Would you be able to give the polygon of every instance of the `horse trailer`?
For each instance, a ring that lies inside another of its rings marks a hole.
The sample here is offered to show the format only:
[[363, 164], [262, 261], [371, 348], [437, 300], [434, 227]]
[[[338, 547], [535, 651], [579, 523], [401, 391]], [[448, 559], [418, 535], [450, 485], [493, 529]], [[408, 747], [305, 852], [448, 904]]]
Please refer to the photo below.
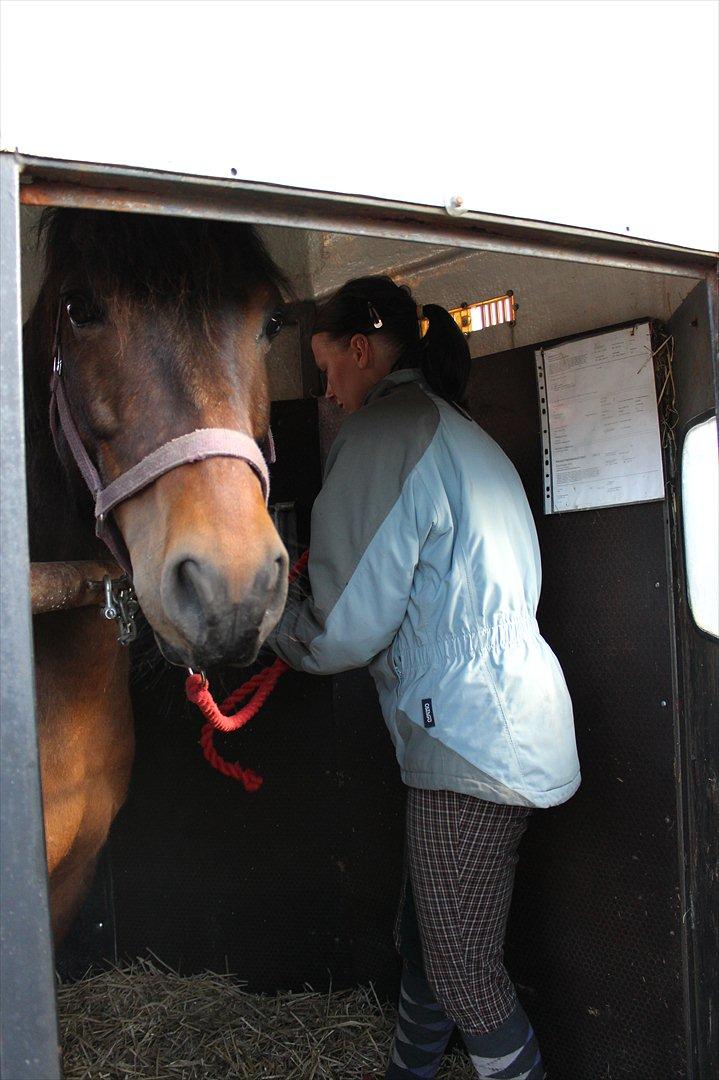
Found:
[[[75, 73], [66, 86], [52, 82], [55, 110], [8, 107], [1, 155], [2, 627], [2, 1076], [14, 1080], [59, 1077], [56, 968], [67, 979], [149, 952], [176, 972], [232, 972], [260, 994], [373, 985], [378, 996], [391, 998], [399, 981], [391, 930], [400, 882], [404, 796], [368, 671], [311, 677], [290, 671], [238, 742], [241, 760], [263, 771], [265, 784], [255, 795], [208, 767], [197, 747], [199, 716], [186, 701], [178, 669], [147, 662], [141, 641], [132, 645], [136, 751], [129, 794], [112, 827], [86, 901], [64, 943], [55, 952], [51, 937], [36, 718], [21, 329], [36, 300], [43, 272], [37, 226], [48, 208], [252, 225], [288, 283], [285, 330], [270, 347], [266, 366], [277, 460], [271, 467], [270, 512], [292, 560], [308, 545], [310, 512], [341, 414], [323, 395], [309, 343], [312, 309], [350, 277], [383, 273], [409, 285], [418, 302], [450, 308], [467, 335], [473, 361], [467, 403], [472, 416], [500, 444], [523, 480], [537, 526], [544, 568], [539, 624], [562, 664], [573, 700], [583, 783], [569, 803], [532, 817], [519, 866], [505, 953], [555, 1080], [708, 1080], [719, 1073], [719, 809], [717, 522], [718, 300], [714, 233], [657, 220], [641, 235], [598, 206], [538, 207], [513, 188], [514, 212], [485, 213], [474, 190], [421, 188], [401, 199], [379, 165], [354, 188], [342, 172], [325, 163], [324, 179], [298, 183], [262, 146], [259, 120], [238, 141], [229, 108], [212, 117], [214, 156], [186, 145], [173, 129], [166, 153], [126, 132], [111, 149], [106, 131], [56, 134], [57, 118], [70, 115]], [[350, 118], [364, 148], [385, 117], [357, 105]], [[456, 124], [463, 147], [493, 136], [480, 117]], [[446, 5], [457, 20], [487, 11], [496, 5]], [[316, 4], [275, 5], [291, 25]], [[237, 674], [223, 667], [211, 679], [231, 691]], [[68, 4], [41, 5], [50, 29]], [[416, 153], [427, 154], [431, 134], [413, 130]], [[281, 141], [286, 120], [273, 119], [265, 137]], [[258, 27], [264, 5], [248, 4]]]

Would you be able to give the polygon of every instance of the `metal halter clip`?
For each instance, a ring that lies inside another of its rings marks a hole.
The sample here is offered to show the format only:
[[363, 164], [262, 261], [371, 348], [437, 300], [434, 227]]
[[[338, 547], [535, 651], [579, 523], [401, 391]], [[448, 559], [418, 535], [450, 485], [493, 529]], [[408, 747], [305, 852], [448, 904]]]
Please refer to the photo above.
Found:
[[125, 647], [137, 638], [137, 627], [135, 616], [139, 610], [139, 605], [132, 584], [126, 576], [115, 582], [116, 591], [113, 590], [113, 581], [109, 575], [105, 575], [103, 579], [105, 603], [100, 612], [107, 620], [117, 620], [118, 642]]

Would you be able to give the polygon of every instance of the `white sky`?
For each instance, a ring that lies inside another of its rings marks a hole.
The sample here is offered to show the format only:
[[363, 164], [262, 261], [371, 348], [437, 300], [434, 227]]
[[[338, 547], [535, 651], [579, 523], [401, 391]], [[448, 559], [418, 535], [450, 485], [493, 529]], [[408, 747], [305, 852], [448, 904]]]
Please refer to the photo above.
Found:
[[227, 176], [234, 167], [239, 178], [440, 205], [457, 192], [471, 209], [589, 227], [711, 250], [719, 249], [719, 4], [714, 0], [508, 0], [493, 2], [414, 0], [204, 0], [2, 0], [1, 146], [37, 155]]

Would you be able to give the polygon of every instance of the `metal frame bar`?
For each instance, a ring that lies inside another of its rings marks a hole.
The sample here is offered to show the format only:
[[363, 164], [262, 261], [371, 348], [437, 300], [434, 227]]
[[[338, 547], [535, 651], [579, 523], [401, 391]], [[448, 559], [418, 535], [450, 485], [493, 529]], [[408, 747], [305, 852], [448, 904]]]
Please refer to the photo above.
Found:
[[[668, 583], [670, 590], [673, 712], [676, 764], [682, 948], [684, 961], [683, 984], [687, 1041], [687, 1078], [701, 1080], [719, 1070], [719, 1030], [713, 1021], [719, 1002], [719, 986], [715, 977], [717, 966], [716, 880], [711, 875], [716, 862], [717, 842], [710, 781], [716, 774], [717, 749], [710, 723], [712, 695], [715, 701], [718, 674], [716, 640], [696, 626], [691, 613], [688, 596], [681, 479], [684, 442], [688, 431], [700, 417], [719, 414], [719, 391], [717, 279], [707, 281], [705, 298], [698, 285], [669, 320], [669, 330], [676, 335], [675, 355], [679, 360], [690, 351], [708, 359], [709, 391], [685, 406], [683, 397], [687, 387], [679, 373], [677, 406], [679, 411], [676, 447], [667, 449], [668, 477], [665, 523]], [[704, 385], [702, 378], [691, 380], [691, 386]]]
[[0, 154], [0, 279], [1, 289], [0, 326], [0, 450], [2, 462], [2, 484], [0, 488], [0, 547], [2, 562], [0, 581], [0, 791], [0, 969], [2, 976], [0, 1008], [0, 1048], [2, 1052], [2, 1076], [14, 1080], [54, 1080], [60, 1076], [52, 946], [50, 930], [45, 849], [36, 728], [33, 652], [31, 624], [24, 434], [20, 292], [19, 163], [12, 154]]
[[23, 171], [22, 202], [33, 205], [53, 205], [240, 220], [251, 223], [392, 238], [502, 253], [567, 260], [664, 274], [704, 278], [716, 269], [716, 254], [578, 228], [470, 212], [454, 218], [442, 209], [351, 195], [307, 191], [293, 188], [96, 164], [53, 161], [21, 156]]

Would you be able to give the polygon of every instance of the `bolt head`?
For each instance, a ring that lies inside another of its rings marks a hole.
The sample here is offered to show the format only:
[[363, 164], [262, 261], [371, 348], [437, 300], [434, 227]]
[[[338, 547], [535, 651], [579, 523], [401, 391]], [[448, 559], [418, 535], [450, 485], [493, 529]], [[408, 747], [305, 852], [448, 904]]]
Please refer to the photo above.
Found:
[[454, 216], [458, 216], [466, 212], [465, 201], [463, 196], [459, 194], [452, 194], [447, 200], [445, 204], [445, 208], [450, 215]]

